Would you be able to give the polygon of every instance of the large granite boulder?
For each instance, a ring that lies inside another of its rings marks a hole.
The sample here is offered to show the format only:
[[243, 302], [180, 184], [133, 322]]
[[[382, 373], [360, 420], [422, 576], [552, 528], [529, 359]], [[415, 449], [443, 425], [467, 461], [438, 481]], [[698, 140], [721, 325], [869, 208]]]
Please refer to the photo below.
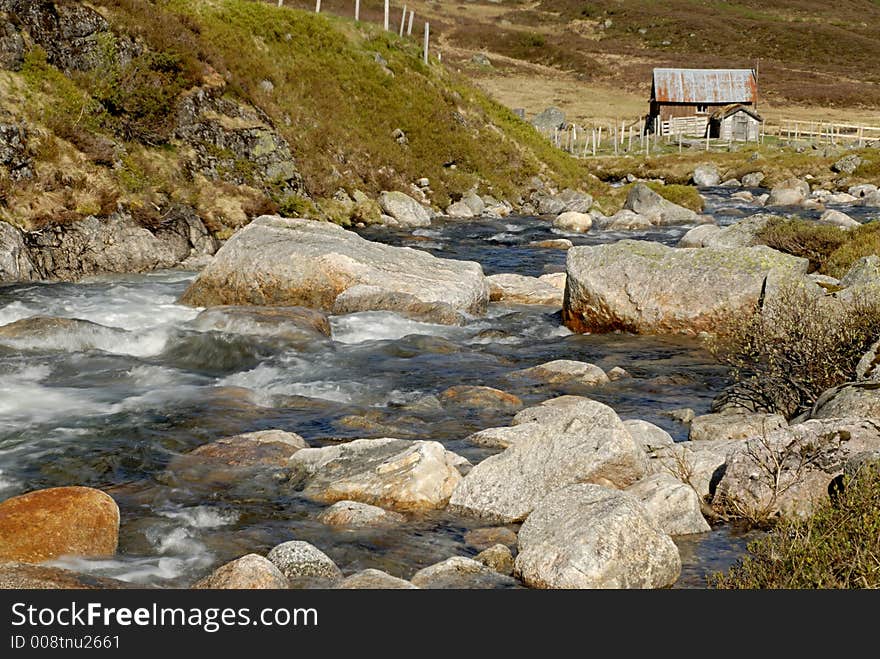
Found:
[[636, 183], [629, 191], [623, 209], [631, 211], [649, 219], [652, 225], [659, 226], [692, 224], [708, 221], [694, 211], [668, 201], [659, 194], [643, 183]]
[[381, 192], [378, 200], [380, 207], [385, 214], [394, 220], [395, 225], [406, 227], [422, 227], [430, 225], [433, 213], [407, 194], [397, 191]]
[[348, 297], [345, 312], [385, 309], [405, 313], [409, 307], [422, 314], [435, 307], [438, 322], [449, 321], [449, 314], [478, 314], [485, 311], [490, 295], [480, 264], [470, 262], [440, 259], [422, 251], [370, 242], [334, 224], [301, 219], [262, 216], [236, 234], [220, 249], [212, 263], [195, 279], [180, 301], [194, 306], [237, 305], [303, 306], [331, 311], [339, 297], [355, 288], [369, 294]]
[[621, 330], [637, 333], [696, 333], [715, 330], [722, 322], [753, 312], [769, 277], [780, 279], [803, 277], [807, 273], [808, 261], [761, 246], [736, 249], [678, 249], [647, 241], [624, 240], [611, 244], [572, 248], [567, 255], [567, 275], [563, 319], [568, 328], [578, 332], [605, 332]]

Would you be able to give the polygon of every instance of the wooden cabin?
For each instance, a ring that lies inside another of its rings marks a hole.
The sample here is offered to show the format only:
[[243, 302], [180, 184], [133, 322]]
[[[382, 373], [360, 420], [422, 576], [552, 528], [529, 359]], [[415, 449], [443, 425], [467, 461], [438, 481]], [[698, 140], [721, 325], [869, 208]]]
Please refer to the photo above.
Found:
[[744, 141], [759, 142], [763, 120], [754, 109], [741, 104], [733, 104], [717, 110], [710, 116], [709, 127], [709, 136], [726, 141]]
[[755, 109], [757, 105], [758, 96], [756, 75], [753, 69], [676, 69], [658, 68], [653, 71], [652, 89], [649, 114], [646, 121], [646, 132], [659, 132], [663, 135], [682, 135], [705, 137], [709, 129], [711, 116], [720, 109], [734, 105]]

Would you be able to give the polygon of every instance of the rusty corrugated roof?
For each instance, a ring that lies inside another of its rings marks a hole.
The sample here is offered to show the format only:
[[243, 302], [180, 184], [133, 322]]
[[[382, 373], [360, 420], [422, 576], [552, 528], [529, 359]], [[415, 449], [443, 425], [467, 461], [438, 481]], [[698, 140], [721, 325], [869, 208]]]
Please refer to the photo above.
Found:
[[653, 73], [653, 99], [659, 102], [680, 103], [755, 103], [757, 95], [757, 83], [754, 73], [751, 69], [668, 69], [656, 68]]

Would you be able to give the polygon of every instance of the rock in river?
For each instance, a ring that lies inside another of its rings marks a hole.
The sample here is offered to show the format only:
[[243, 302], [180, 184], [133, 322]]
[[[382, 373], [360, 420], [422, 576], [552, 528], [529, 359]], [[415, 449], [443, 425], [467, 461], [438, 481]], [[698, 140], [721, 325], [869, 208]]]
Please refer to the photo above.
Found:
[[489, 298], [488, 287], [480, 265], [472, 262], [441, 259], [422, 251], [370, 242], [332, 223], [263, 215], [234, 235], [221, 249], [209, 266], [202, 271], [181, 298], [182, 303], [198, 306], [233, 305], [303, 306], [330, 311], [341, 294], [357, 286], [368, 287], [371, 293], [348, 301], [346, 311], [388, 310], [405, 313], [409, 307], [421, 313], [430, 312], [432, 305], [438, 309], [437, 322], [449, 322], [449, 313], [479, 314], [485, 311]]
[[680, 555], [675, 544], [634, 496], [628, 493], [590, 484], [575, 484], [554, 492], [542, 500], [524, 523], [519, 534], [519, 553], [516, 559], [516, 573], [526, 585], [536, 588], [594, 589], [599, 588], [660, 588], [672, 585], [678, 577], [681, 569]]
[[395, 191], [381, 193], [378, 200], [383, 213], [394, 219], [396, 225], [407, 227], [422, 227], [430, 225], [433, 213], [405, 193]]
[[223, 565], [206, 577], [193, 585], [194, 589], [288, 589], [288, 580], [280, 570], [268, 559], [256, 554], [249, 554]]
[[456, 512], [504, 523], [524, 520], [541, 499], [551, 492], [574, 483], [597, 482], [625, 488], [645, 475], [646, 461], [644, 450], [632, 437], [615, 412], [607, 406], [587, 398], [564, 396], [520, 412], [515, 419], [521, 437], [501, 453], [487, 458], [473, 468], [458, 484], [449, 503], [450, 509]]
[[716, 330], [720, 323], [752, 311], [758, 302], [768, 275], [781, 279], [803, 277], [807, 273], [808, 260], [781, 253], [764, 246], [735, 249], [704, 248], [700, 249], [678, 249], [647, 241], [622, 240], [616, 243], [572, 248], [567, 255], [567, 280], [563, 318], [568, 328], [580, 332], [606, 332], [619, 330], [637, 333], [696, 333]]
[[446, 560], [418, 571], [410, 581], [416, 586], [423, 589], [483, 589], [512, 588], [516, 587], [516, 582], [511, 578], [498, 573], [493, 569], [475, 560], [464, 557], [453, 557]]
[[313, 578], [335, 580], [342, 578], [342, 573], [333, 561], [323, 552], [309, 543], [302, 541], [288, 541], [273, 548], [266, 557], [287, 579]]
[[75, 572], [67, 569], [17, 562], [0, 562], [0, 589], [31, 590], [96, 590], [125, 589], [133, 587], [130, 583], [104, 577], [97, 577], [93, 575]]
[[399, 510], [424, 510], [444, 507], [461, 477], [457, 465], [466, 464], [464, 459], [445, 449], [442, 444], [432, 441], [410, 441], [387, 438], [377, 439], [361, 439], [338, 445], [298, 451], [289, 461], [294, 474], [294, 483], [303, 487], [303, 493], [316, 500], [330, 503], [346, 499]]
[[575, 383], [590, 386], [606, 384], [610, 381], [605, 372], [599, 367], [593, 364], [571, 360], [560, 359], [517, 371], [510, 376], [526, 377], [552, 384], [558, 384], [562, 383], [571, 384]]
[[409, 582], [376, 569], [367, 569], [350, 576], [346, 578], [334, 586], [335, 589], [344, 589], [359, 590], [363, 589], [372, 590], [403, 589], [418, 589], [418, 587]]
[[37, 563], [68, 555], [94, 558], [113, 556], [117, 549], [120, 518], [117, 503], [106, 493], [87, 487], [60, 487], [34, 491], [8, 499], [0, 503], [0, 561], [14, 561]]
[[664, 532], [670, 535], [683, 535], [707, 532], [712, 530], [702, 514], [700, 500], [695, 490], [670, 474], [659, 473], [649, 476], [628, 488], [627, 492], [637, 497], [653, 517]]
[[401, 514], [385, 510], [379, 507], [354, 501], [345, 500], [336, 502], [323, 511], [318, 517], [319, 521], [327, 526], [348, 527], [368, 527], [391, 526], [405, 522], [405, 517]]
[[517, 304], [528, 304], [549, 305], [561, 308], [563, 299], [563, 291], [544, 280], [539, 278], [509, 273], [490, 275], [487, 279], [490, 289], [490, 300], [495, 301], [500, 301]]
[[629, 191], [624, 207], [625, 210], [629, 210], [649, 219], [652, 225], [659, 226], [691, 224], [704, 222], [708, 221], [694, 211], [669, 201], [643, 183], [636, 183]]

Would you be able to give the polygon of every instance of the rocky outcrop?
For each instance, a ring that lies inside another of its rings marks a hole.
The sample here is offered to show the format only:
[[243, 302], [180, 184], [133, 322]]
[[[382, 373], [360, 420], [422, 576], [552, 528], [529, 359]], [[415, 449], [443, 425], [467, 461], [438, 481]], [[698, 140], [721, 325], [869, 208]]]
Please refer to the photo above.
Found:
[[626, 487], [642, 477], [647, 469], [643, 448], [635, 442], [619, 418], [610, 407], [589, 399], [565, 395], [519, 413], [515, 420], [519, 439], [501, 453], [487, 458], [478, 464], [457, 484], [449, 503], [450, 509], [459, 513], [508, 524], [525, 519], [541, 499], [550, 493], [573, 483], [594, 482]]
[[518, 584], [511, 578], [500, 574], [490, 567], [472, 559], [464, 557], [453, 557], [441, 562], [424, 568], [415, 573], [411, 579], [412, 584], [419, 588], [426, 589], [484, 589], [515, 588]]
[[116, 213], [104, 219], [90, 216], [78, 222], [25, 234], [25, 243], [39, 278], [73, 281], [92, 274], [142, 272], [177, 266], [191, 257], [214, 254], [218, 243], [209, 233], [199, 218], [190, 210], [179, 207], [172, 210], [164, 221], [155, 228], [141, 226], [127, 215]]
[[490, 295], [481, 266], [477, 263], [440, 259], [425, 252], [371, 242], [333, 224], [308, 220], [262, 216], [233, 236], [221, 249], [210, 265], [200, 274], [181, 298], [182, 303], [199, 306], [234, 304], [302, 306], [330, 311], [342, 294], [356, 287], [367, 287], [375, 294], [348, 300], [347, 311], [381, 309], [403, 312], [412, 307], [417, 313], [428, 313], [433, 307], [438, 322], [449, 322], [450, 315], [483, 313]]
[[541, 501], [522, 526], [519, 535], [519, 551], [516, 561], [515, 573], [526, 585], [536, 588], [660, 588], [673, 585], [682, 569], [678, 548], [638, 500], [630, 494], [595, 485], [575, 484], [552, 493]]
[[605, 372], [599, 367], [593, 364], [571, 360], [560, 359], [510, 373], [510, 377], [527, 378], [551, 384], [579, 384], [587, 386], [594, 386], [606, 384], [610, 381]]
[[487, 279], [489, 287], [491, 301], [500, 301], [515, 304], [535, 304], [561, 307], [563, 296], [562, 290], [539, 278], [509, 273], [490, 275]]
[[670, 474], [664, 473], [656, 473], [629, 487], [626, 491], [636, 497], [655, 520], [664, 533], [671, 535], [684, 535], [708, 532], [711, 528], [702, 515], [700, 500], [695, 490]]
[[335, 503], [327, 508], [318, 516], [318, 520], [325, 525], [339, 527], [371, 527], [394, 526], [405, 522], [405, 517], [400, 514], [375, 506], [354, 501], [344, 500]]
[[787, 426], [787, 421], [783, 416], [775, 414], [724, 411], [726, 412], [697, 416], [691, 421], [689, 441], [744, 439], [763, 435]]
[[273, 548], [267, 556], [268, 561], [274, 565], [286, 578], [294, 581], [302, 579], [318, 579], [334, 581], [342, 579], [342, 573], [333, 561], [323, 552], [308, 542], [300, 541], [288, 541]]
[[629, 190], [624, 208], [648, 219], [652, 225], [659, 226], [690, 224], [705, 222], [708, 220], [691, 210], [670, 202], [646, 185], [642, 183], [637, 183]]
[[206, 577], [194, 584], [191, 588], [198, 589], [288, 589], [288, 581], [278, 568], [269, 560], [256, 554], [249, 554], [223, 565]]
[[396, 191], [381, 192], [378, 200], [383, 213], [392, 218], [395, 226], [410, 227], [422, 227], [430, 225], [432, 217], [431, 211], [426, 208], [414, 199], [404, 193]]
[[405, 589], [418, 589], [418, 587], [409, 582], [376, 569], [367, 569], [349, 576], [335, 585], [334, 589], [342, 589], [359, 590], [363, 589], [372, 590]]
[[807, 273], [808, 260], [783, 254], [764, 246], [735, 249], [678, 249], [651, 242], [624, 240], [616, 243], [590, 247], [574, 247], [567, 253], [567, 280], [563, 318], [566, 325], [575, 332], [605, 332], [621, 330], [637, 333], [695, 333], [714, 330], [726, 320], [750, 313], [757, 305], [769, 276], [780, 279], [803, 277]]
[[0, 122], [0, 167], [7, 169], [9, 180], [16, 181], [32, 178], [34, 173], [32, 156], [29, 147], [29, 132], [25, 123], [14, 123]]
[[36, 270], [32, 262], [21, 232], [16, 228], [0, 220], [0, 284], [33, 281], [37, 276]]
[[275, 129], [267, 115], [256, 107], [232, 100], [223, 94], [225, 84], [209, 84], [193, 90], [185, 95], [178, 104], [175, 136], [194, 148], [193, 168], [212, 180], [222, 180], [240, 185], [257, 184], [265, 188], [271, 186], [275, 194], [284, 195], [304, 194], [304, 185], [289, 144]]
[[356, 440], [343, 444], [317, 449], [302, 449], [290, 459], [294, 485], [300, 488], [305, 496], [327, 503], [349, 500], [400, 510], [425, 510], [444, 507], [461, 477], [457, 467], [466, 463], [461, 457], [445, 450], [441, 443], [430, 441], [412, 441], [385, 438]]
[[5, 69], [18, 70], [24, 61], [25, 49], [25, 45], [23, 37], [12, 23], [5, 21], [0, 16], [0, 69]]
[[766, 436], [748, 440], [729, 456], [723, 477], [719, 482], [713, 498], [713, 506], [730, 514], [756, 520], [763, 520], [778, 515], [808, 515], [819, 501], [827, 500], [830, 483], [842, 470], [847, 458], [859, 453], [880, 448], [880, 423], [869, 419], [823, 419], [809, 421], [773, 432]]
[[34, 491], [0, 502], [0, 561], [13, 561], [37, 563], [64, 556], [105, 557], [114, 555], [117, 547], [120, 518], [118, 505], [110, 496], [101, 491], [85, 487], [60, 487]]

